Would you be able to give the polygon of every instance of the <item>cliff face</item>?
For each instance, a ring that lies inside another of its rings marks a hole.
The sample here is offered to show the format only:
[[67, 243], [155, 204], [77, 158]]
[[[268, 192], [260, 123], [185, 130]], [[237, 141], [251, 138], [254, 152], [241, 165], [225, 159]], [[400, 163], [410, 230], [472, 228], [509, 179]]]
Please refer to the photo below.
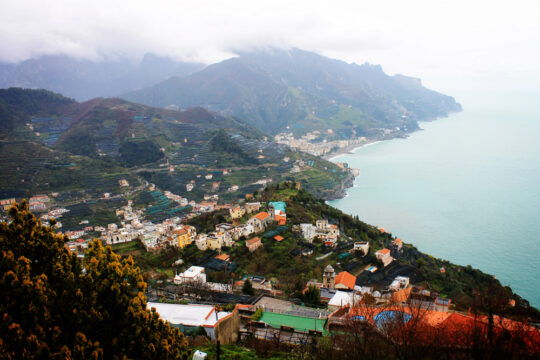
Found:
[[320, 198], [327, 200], [334, 200], [342, 198], [347, 195], [346, 190], [354, 185], [355, 178], [353, 174], [349, 173], [342, 181], [339, 185], [332, 189], [322, 189], [319, 194]]

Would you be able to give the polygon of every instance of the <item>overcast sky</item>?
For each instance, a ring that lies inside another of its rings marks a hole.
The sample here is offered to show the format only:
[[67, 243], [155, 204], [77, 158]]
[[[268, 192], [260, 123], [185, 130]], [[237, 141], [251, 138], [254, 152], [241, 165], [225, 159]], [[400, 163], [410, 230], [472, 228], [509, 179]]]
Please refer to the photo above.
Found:
[[269, 1], [253, 0], [239, 1], [109, 0], [0, 0], [0, 60], [14, 62], [45, 54], [65, 54], [81, 58], [97, 59], [115, 56], [139, 57], [146, 52], [211, 63], [232, 56], [234, 51], [271, 46], [284, 47], [293, 46], [350, 62], [381, 64], [386, 72], [420, 77], [427, 86], [445, 92], [492, 88], [531, 91], [540, 91], [540, 0], [486, 1], [462, 0], [330, 1]]

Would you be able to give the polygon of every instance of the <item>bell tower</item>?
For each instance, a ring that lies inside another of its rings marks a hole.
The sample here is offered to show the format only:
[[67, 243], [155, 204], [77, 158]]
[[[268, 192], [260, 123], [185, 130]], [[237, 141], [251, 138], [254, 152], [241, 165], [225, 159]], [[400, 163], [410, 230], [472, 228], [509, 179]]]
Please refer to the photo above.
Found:
[[324, 269], [323, 278], [323, 287], [330, 288], [334, 288], [336, 274], [335, 276], [335, 271], [331, 265], [326, 265], [328, 266]]

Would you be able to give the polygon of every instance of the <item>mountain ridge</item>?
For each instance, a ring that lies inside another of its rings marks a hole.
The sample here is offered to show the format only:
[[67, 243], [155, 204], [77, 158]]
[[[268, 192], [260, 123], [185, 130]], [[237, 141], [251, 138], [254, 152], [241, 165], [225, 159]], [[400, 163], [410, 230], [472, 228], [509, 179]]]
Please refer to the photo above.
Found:
[[[356, 134], [368, 134], [378, 127], [390, 129], [400, 126], [408, 131], [418, 130], [418, 121], [431, 120], [455, 111], [461, 111], [461, 107], [453, 98], [425, 88], [418, 79], [401, 75], [387, 76], [380, 65], [351, 64], [295, 48], [290, 50], [276, 50], [269, 52], [241, 53], [238, 57], [225, 60], [185, 77], [174, 77], [153, 86], [123, 95], [125, 99], [149, 105], [162, 107], [172, 104], [183, 108], [196, 105], [225, 114], [238, 116], [262, 130], [273, 134], [286, 130], [286, 126], [304, 128], [308, 130], [343, 130], [341, 137], [350, 137]], [[352, 112], [349, 119], [345, 121], [345, 112]]]

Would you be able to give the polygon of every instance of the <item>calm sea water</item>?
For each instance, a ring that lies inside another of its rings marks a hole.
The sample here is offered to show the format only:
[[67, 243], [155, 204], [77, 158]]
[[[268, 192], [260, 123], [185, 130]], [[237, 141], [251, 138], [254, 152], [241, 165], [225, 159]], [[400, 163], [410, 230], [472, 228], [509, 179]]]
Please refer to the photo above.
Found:
[[469, 264], [495, 276], [505, 285], [511, 286], [516, 292], [530, 301], [533, 306], [540, 307], [540, 114], [540, 96], [527, 96], [516, 97], [493, 97], [460, 99], [465, 111], [434, 122], [420, 124], [424, 130], [413, 134], [407, 139], [398, 139], [378, 143], [356, 150], [354, 154], [337, 157], [332, 161], [344, 161], [360, 170], [360, 175], [346, 197], [329, 203], [348, 213], [359, 216], [363, 221], [385, 228], [423, 251], [462, 265]]

